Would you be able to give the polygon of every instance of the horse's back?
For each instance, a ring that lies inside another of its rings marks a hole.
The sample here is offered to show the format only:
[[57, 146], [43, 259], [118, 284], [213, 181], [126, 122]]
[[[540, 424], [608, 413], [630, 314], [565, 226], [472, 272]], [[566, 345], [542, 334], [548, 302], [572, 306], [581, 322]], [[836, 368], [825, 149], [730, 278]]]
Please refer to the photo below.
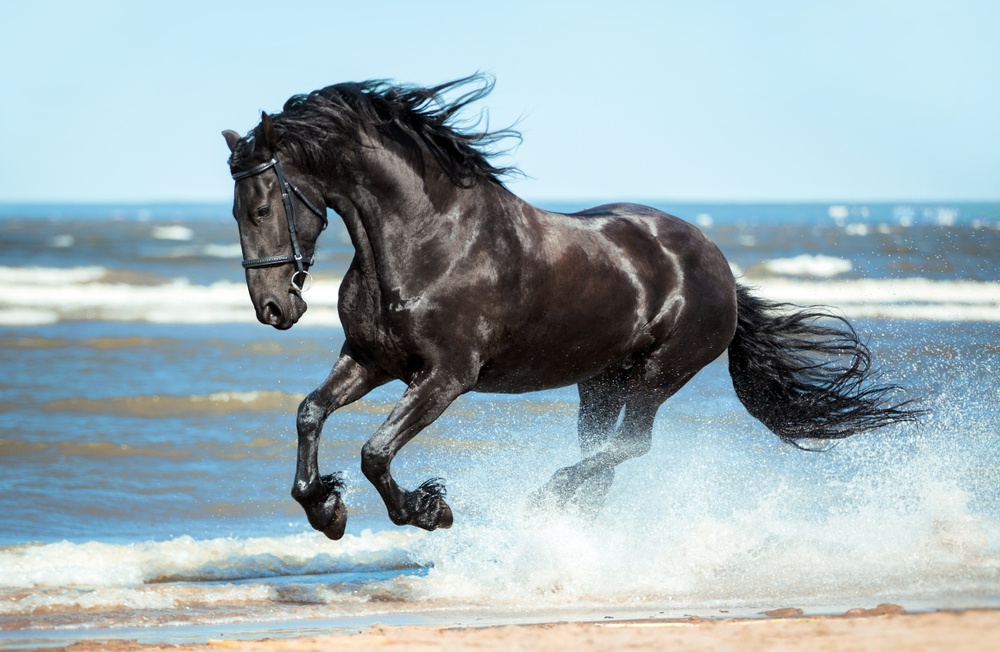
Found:
[[633, 358], [670, 341], [680, 347], [697, 345], [704, 350], [704, 330], [717, 333], [708, 344], [713, 359], [727, 347], [735, 327], [735, 285], [729, 267], [720, 251], [695, 227], [675, 217], [646, 206], [625, 203], [604, 205], [571, 214], [539, 212], [529, 232], [534, 248], [521, 263], [523, 285], [517, 289], [517, 316], [509, 326], [504, 345], [498, 348], [481, 375], [479, 389], [487, 391], [519, 391], [576, 383], [619, 361]]
[[[714, 303], [735, 305], [735, 282], [730, 266], [721, 251], [700, 229], [685, 220], [649, 206], [630, 203], [611, 203], [590, 208], [565, 216], [583, 223], [599, 223], [602, 236], [620, 249], [623, 256], [658, 266], [650, 275], [657, 280], [662, 279], [667, 267], [676, 275], [676, 289], [687, 294], [699, 292], [707, 306]], [[649, 246], [654, 243], [657, 249], [655, 255], [649, 253]]]

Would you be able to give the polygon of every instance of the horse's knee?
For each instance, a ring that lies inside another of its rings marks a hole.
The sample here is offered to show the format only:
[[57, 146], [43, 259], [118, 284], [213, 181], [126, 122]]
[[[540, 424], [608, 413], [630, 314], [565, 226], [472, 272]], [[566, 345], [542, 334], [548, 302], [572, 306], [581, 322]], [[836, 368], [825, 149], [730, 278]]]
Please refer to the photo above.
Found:
[[373, 482], [387, 470], [391, 460], [392, 459], [386, 447], [370, 440], [362, 447], [361, 456], [361, 469], [366, 478]]
[[300, 431], [320, 428], [327, 414], [325, 406], [321, 405], [317, 397], [315, 391], [309, 395], [300, 403], [297, 413], [297, 425]]

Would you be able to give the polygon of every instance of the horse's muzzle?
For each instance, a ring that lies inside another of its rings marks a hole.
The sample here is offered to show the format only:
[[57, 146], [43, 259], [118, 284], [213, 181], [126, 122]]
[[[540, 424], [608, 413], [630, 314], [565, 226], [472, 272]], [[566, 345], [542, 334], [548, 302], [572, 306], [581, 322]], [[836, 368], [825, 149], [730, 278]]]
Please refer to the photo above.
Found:
[[298, 292], [289, 291], [286, 301], [282, 301], [275, 297], [270, 297], [263, 300], [256, 311], [258, 320], [263, 324], [271, 326], [279, 330], [287, 330], [297, 323], [307, 307]]

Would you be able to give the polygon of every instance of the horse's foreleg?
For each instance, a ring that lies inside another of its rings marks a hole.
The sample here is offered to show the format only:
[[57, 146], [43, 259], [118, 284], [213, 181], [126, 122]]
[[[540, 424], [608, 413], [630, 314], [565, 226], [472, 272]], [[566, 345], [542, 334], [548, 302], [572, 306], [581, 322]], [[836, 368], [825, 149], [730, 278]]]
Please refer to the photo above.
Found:
[[390, 519], [397, 525], [409, 524], [428, 530], [450, 527], [453, 521], [451, 509], [443, 499], [444, 488], [439, 479], [430, 480], [413, 491], [407, 491], [398, 486], [390, 473], [391, 461], [401, 448], [442, 413], [464, 390], [463, 386], [452, 379], [448, 380], [428, 374], [413, 380], [386, 421], [362, 449], [362, 471], [378, 491], [386, 505]]
[[303, 506], [312, 527], [334, 540], [342, 537], [346, 525], [347, 511], [339, 495], [342, 484], [338, 476], [330, 475], [320, 477], [318, 465], [318, 451], [321, 432], [326, 419], [335, 410], [355, 401], [389, 380], [384, 374], [363, 365], [353, 358], [345, 345], [340, 357], [324, 383], [306, 397], [299, 407], [297, 418], [298, 443], [296, 473], [292, 491], [293, 498]]

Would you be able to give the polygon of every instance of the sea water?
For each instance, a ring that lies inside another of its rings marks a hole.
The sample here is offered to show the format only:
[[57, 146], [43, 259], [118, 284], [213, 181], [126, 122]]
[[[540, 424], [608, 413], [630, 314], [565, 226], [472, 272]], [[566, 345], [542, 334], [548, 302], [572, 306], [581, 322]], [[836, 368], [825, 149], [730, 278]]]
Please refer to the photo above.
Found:
[[456, 520], [453, 529], [431, 533], [392, 526], [376, 493], [359, 472], [359, 451], [404, 390], [392, 382], [329, 418], [321, 449], [321, 470], [343, 472], [350, 515], [345, 539], [335, 543], [312, 531], [289, 494], [295, 457], [294, 411], [304, 395], [324, 379], [344, 339], [336, 305], [338, 283], [353, 254], [344, 229], [332, 227], [321, 239], [307, 313], [294, 329], [282, 333], [256, 323], [243, 278], [236, 227], [225, 206], [5, 206], [0, 215], [0, 647], [116, 637], [171, 641], [353, 629], [374, 622], [481, 624], [546, 620], [743, 614], [790, 606], [821, 612], [894, 601], [909, 609], [1000, 605], [1000, 205], [657, 205], [695, 223], [717, 242], [743, 280], [771, 299], [836, 306], [868, 340], [886, 381], [904, 385], [929, 413], [922, 421], [851, 438], [822, 453], [807, 453], [783, 444], [749, 416], [736, 399], [723, 358], [705, 369], [659, 411], [650, 454], [619, 466], [613, 489], [596, 522], [584, 522], [569, 514], [532, 517], [525, 499], [559, 468], [579, 460], [574, 387], [519, 396], [467, 394], [402, 451], [392, 469], [404, 487], [443, 476]]

